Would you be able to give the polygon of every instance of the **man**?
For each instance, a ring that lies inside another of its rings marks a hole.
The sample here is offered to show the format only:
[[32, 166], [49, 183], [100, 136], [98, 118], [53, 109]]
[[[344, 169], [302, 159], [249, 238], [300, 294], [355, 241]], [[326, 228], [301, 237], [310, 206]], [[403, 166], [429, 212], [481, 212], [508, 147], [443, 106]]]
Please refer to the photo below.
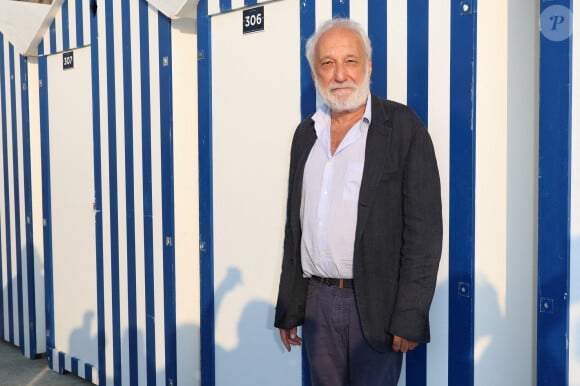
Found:
[[428, 314], [434, 291], [441, 250], [442, 232], [440, 183], [433, 146], [427, 131], [416, 114], [404, 105], [381, 99], [370, 93], [370, 77], [372, 69], [370, 41], [360, 25], [347, 19], [334, 19], [325, 23], [307, 42], [306, 53], [317, 90], [324, 104], [297, 127], [292, 144], [283, 260], [275, 322], [279, 329], [282, 342], [288, 351], [303, 341], [297, 334], [297, 326], [303, 325], [304, 342], [310, 365], [312, 385], [336, 386], [341, 385], [363, 386], [396, 385], [399, 377], [403, 353], [430, 340]]

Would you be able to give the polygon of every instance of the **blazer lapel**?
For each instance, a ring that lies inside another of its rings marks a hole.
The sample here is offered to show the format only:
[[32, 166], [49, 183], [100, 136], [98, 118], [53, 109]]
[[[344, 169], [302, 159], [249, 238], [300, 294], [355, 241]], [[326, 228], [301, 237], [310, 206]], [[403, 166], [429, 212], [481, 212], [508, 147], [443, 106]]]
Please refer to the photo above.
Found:
[[305, 131], [304, 136], [300, 140], [299, 148], [300, 152], [297, 157], [296, 171], [294, 176], [291, 207], [291, 222], [293, 230], [295, 245], [299, 245], [300, 239], [301, 235], [300, 214], [303, 180], [305, 164], [312, 148], [316, 140], [316, 134], [314, 128], [314, 121], [309, 121], [310, 126]]
[[371, 124], [367, 136], [365, 155], [365, 160], [359, 196], [357, 223], [356, 228], [356, 238], [359, 239], [364, 229], [371, 205], [377, 191], [381, 176], [383, 172], [391, 137], [392, 128], [390, 124], [388, 116], [379, 98], [372, 94], [372, 111]]

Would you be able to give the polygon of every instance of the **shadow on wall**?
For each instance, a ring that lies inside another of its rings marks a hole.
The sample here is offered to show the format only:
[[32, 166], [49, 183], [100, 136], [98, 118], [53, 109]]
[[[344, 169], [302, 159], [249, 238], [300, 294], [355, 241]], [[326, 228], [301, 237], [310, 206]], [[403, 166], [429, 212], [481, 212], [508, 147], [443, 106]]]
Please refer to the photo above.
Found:
[[[484, 279], [481, 284], [476, 285], [476, 294], [479, 304], [475, 306], [481, 310], [485, 310], [485, 315], [476, 315], [476, 321], [474, 343], [474, 363], [475, 371], [481, 374], [493, 374], [493, 379], [503, 378], [507, 381], [514, 377], [508, 376], [511, 370], [509, 357], [515, 352], [505, 352], [505, 343], [514, 340], [509, 335], [506, 319], [499, 307], [497, 291], [488, 281]], [[499, 377], [496, 373], [504, 373], [505, 377]]]
[[[230, 350], [218, 345], [215, 348], [217, 367], [216, 384], [220, 386], [255, 385], [296, 386], [293, 377], [283, 377], [284, 374], [295, 375], [301, 373], [301, 358], [299, 353], [286, 354], [280, 342], [277, 329], [273, 328], [274, 306], [264, 301], [254, 300], [245, 304], [238, 326], [238, 345]], [[478, 373], [483, 374], [490, 373], [496, 379], [517, 379], [518, 375], [513, 373], [511, 356], [516, 354], [517, 350], [506, 350], [506, 345], [517, 344], [509, 332], [515, 327], [509, 324], [510, 316], [520, 311], [508, 305], [505, 316], [500, 310], [497, 292], [489, 282], [483, 280], [477, 287], [478, 309], [485, 310], [485, 316], [478, 315], [475, 342], [475, 364]], [[74, 354], [79, 347], [97, 349], [96, 324], [96, 316], [92, 311], [87, 311], [78, 327], [71, 332], [69, 339], [70, 354]], [[574, 375], [580, 373], [580, 303], [576, 301], [570, 305], [570, 325], [574, 332], [575, 341], [570, 342], [570, 375], [571, 385], [580, 385]], [[225, 297], [234, 292], [236, 287], [243, 285], [241, 273], [238, 268], [229, 268], [225, 278], [215, 290], [215, 300], [216, 314], [222, 311], [221, 306]], [[178, 326], [178, 345], [187, 345], [195, 353], [200, 341], [200, 327], [194, 324], [183, 324]], [[200, 381], [199, 368], [199, 360], [195, 356], [188, 358], [178, 358], [182, 367], [185, 360], [190, 367], [191, 379], [178, 379], [180, 385], [198, 385]], [[135, 360], [141, 369], [146, 368], [147, 355], [145, 351], [145, 340], [143, 331], [137, 330], [136, 335], [138, 351]], [[573, 259], [580, 260], [580, 238], [576, 237], [571, 242], [571, 255]], [[125, 330], [122, 339], [122, 351], [126, 352], [129, 344], [129, 330]], [[158, 370], [157, 379], [164, 382], [164, 373], [163, 364], [156, 357]], [[124, 379], [128, 379], [129, 366], [123, 363], [122, 369]], [[90, 358], [78, 358], [95, 365]], [[516, 355], [536, 355], [530, 352]], [[4, 293], [8, 290], [4, 282]]]
[[[525, 342], [518, 341], [519, 337], [514, 337], [513, 331], [521, 329], [535, 331], [533, 327], [534, 321], [530, 318], [528, 326], [515, 325], [521, 318], [522, 309], [516, 304], [508, 302], [504, 312], [500, 306], [500, 300], [497, 289], [483, 276], [477, 280], [475, 291], [471, 296], [475, 296], [475, 306], [473, 363], [476, 380], [484, 380], [484, 384], [499, 385], [529, 384], [528, 380], [534, 370], [531, 364], [535, 363], [533, 350], [528, 350], [526, 345], [532, 345], [534, 336], [527, 337]], [[531, 303], [536, 302], [530, 293], [527, 301]], [[514, 356], [521, 358], [529, 355], [529, 358], [515, 361]], [[455, 289], [450, 286], [449, 290], [451, 295]], [[522, 368], [526, 363], [530, 363], [530, 367]], [[434, 337], [431, 347], [435, 344], [436, 337]], [[449, 354], [454, 349], [449, 347]], [[441, 352], [440, 355], [449, 355]], [[528, 310], [528, 304], [524, 307]], [[450, 330], [448, 334], [454, 334]], [[441, 384], [436, 382], [432, 384]]]
[[[242, 312], [238, 327], [238, 345], [231, 350], [227, 350], [220, 346], [216, 346], [216, 359], [217, 365], [216, 384], [225, 386], [246, 385], [263, 385], [294, 386], [293, 377], [284, 376], [291, 374], [301, 374], [301, 360], [299, 355], [287, 354], [280, 341], [278, 331], [274, 326], [274, 306], [264, 301], [254, 300], [247, 303]], [[240, 269], [230, 267], [227, 272], [226, 277], [215, 292], [216, 315], [219, 311], [225, 295], [235, 287], [243, 284]]]
[[[288, 355], [280, 342], [278, 330], [274, 326], [274, 305], [264, 301], [254, 300], [247, 303], [243, 310], [238, 326], [238, 346], [228, 350], [219, 345], [215, 346], [216, 366], [216, 384], [220, 386], [259, 385], [295, 386], [294, 377], [284, 377], [285, 374], [299, 375], [301, 371], [301, 357], [298, 350]], [[200, 329], [198, 325], [190, 324], [182, 324], [177, 327], [178, 345], [186, 345], [195, 353], [194, 357], [178, 358], [179, 366], [191, 366], [188, 370], [192, 375], [191, 379], [178, 379], [179, 385], [199, 385], [200, 380], [198, 351], [200, 340]], [[84, 316], [82, 323], [71, 333], [69, 342], [71, 350], [87, 345], [97, 347], [97, 337], [91, 332], [96, 330], [96, 315], [89, 310]], [[229, 268], [226, 277], [215, 290], [215, 302], [216, 316], [220, 311], [220, 306], [226, 296], [243, 283], [240, 269]], [[135, 337], [138, 349], [135, 360], [140, 368], [141, 375], [145, 376], [146, 361], [149, 359], [145, 350], [145, 333], [137, 329]], [[164, 365], [157, 356], [157, 383], [165, 384]], [[128, 352], [130, 331], [125, 329], [122, 339], [122, 352]], [[122, 364], [122, 378], [128, 382], [130, 368], [129, 364]], [[113, 379], [109, 376], [106, 384], [113, 383]], [[156, 343], [158, 353], [160, 349], [158, 341]], [[138, 383], [143, 383], [141, 378]], [[110, 336], [106, 340], [110, 342]], [[78, 358], [84, 360], [89, 358]]]
[[[286, 353], [280, 342], [277, 329], [273, 328], [274, 306], [265, 301], [251, 300], [244, 306], [237, 328], [238, 345], [230, 350], [217, 345], [215, 349], [217, 366], [216, 385], [223, 386], [246, 384], [255, 385], [295, 386], [294, 378], [281, 376], [285, 374], [295, 375], [301, 373], [301, 356], [293, 350], [292, 354]], [[504, 316], [500, 309], [497, 292], [489, 282], [483, 280], [477, 285], [478, 309], [485, 310], [485, 316], [478, 315], [475, 342], [475, 360], [476, 371], [481, 374], [492, 374], [495, 379], [513, 379], [518, 377], [511, 365], [513, 355], [524, 355], [535, 356], [534, 352], [521, 352], [505, 349], [511, 345], [517, 345], [510, 333], [514, 326], [510, 324], [511, 316], [519, 312], [515, 305], [508, 305]], [[179, 366], [184, 366], [183, 360], [187, 362], [188, 372], [192, 374], [191, 379], [178, 379], [180, 385], [198, 385], [200, 381], [198, 350], [200, 339], [200, 327], [194, 324], [182, 324], [177, 327], [178, 345], [186, 345], [189, 351], [194, 353], [190, 358], [177, 358], [180, 362]], [[97, 351], [96, 324], [96, 315], [91, 311], [87, 311], [69, 337], [70, 355], [87, 350]], [[580, 386], [580, 303], [578, 296], [571, 298], [570, 311], [570, 328], [572, 332], [572, 339], [570, 343], [570, 381], [572, 386]], [[216, 315], [220, 312], [224, 298], [233, 293], [238, 286], [244, 285], [241, 272], [238, 268], [230, 267], [225, 278], [215, 289], [215, 303]], [[141, 369], [145, 369], [147, 359], [144, 332], [139, 330], [135, 332], [138, 350], [135, 360]], [[580, 237], [576, 236], [571, 241], [571, 258], [580, 263]], [[122, 352], [128, 351], [130, 330], [125, 330], [122, 337]], [[164, 365], [157, 356], [158, 380], [164, 382]], [[41, 270], [35, 273], [37, 278], [44, 278], [42, 264], [37, 261], [36, 268]], [[123, 379], [128, 379], [129, 365], [122, 364]], [[96, 359], [78, 357], [83, 360], [97, 367]], [[7, 294], [7, 283], [4, 282], [3, 294]], [[6, 316], [4, 316], [5, 332], [8, 328]], [[577, 279], [577, 275], [572, 273], [571, 282]], [[44, 286], [44, 279], [41, 284], [37, 280], [36, 285]]]
[[[532, 316], [527, 325], [519, 325], [522, 311], [519, 304], [507, 301], [505, 313], [500, 309], [497, 291], [486, 279], [477, 285], [477, 307], [484, 315], [476, 314], [476, 329], [474, 359], [475, 371], [495, 385], [510, 385], [527, 383], [529, 379], [536, 380], [536, 335], [537, 331], [536, 314], [539, 304], [535, 305], [532, 311]], [[571, 290], [569, 322], [570, 340], [558, 330], [542, 331], [547, 337], [546, 341], [552, 342], [549, 347], [544, 348], [544, 355], [548, 357], [559, 358], [566, 354], [568, 344], [569, 356], [569, 374], [570, 386], [580, 386], [580, 295], [574, 291], [574, 282], [578, 282], [578, 272], [570, 271]], [[570, 244], [570, 260], [580, 264], [580, 237], [574, 237]], [[563, 374], [567, 371], [565, 362], [558, 360], [552, 360], [553, 367], [549, 372], [553, 374]], [[513, 333], [520, 328], [531, 330], [531, 334], [524, 343]], [[529, 301], [535, 303], [538, 299], [529, 294]], [[560, 311], [557, 316], [564, 316]], [[520, 360], [514, 360], [516, 356]]]
[[[82, 358], [85, 362], [96, 365], [97, 358], [93, 355], [87, 355], [87, 350], [91, 350], [96, 354], [98, 343], [98, 339], [97, 334], [92, 331], [96, 331], [96, 314], [91, 310], [84, 313], [82, 325], [72, 330], [69, 339], [68, 354], [77, 358]], [[79, 354], [81, 353], [85, 353], [85, 355]]]

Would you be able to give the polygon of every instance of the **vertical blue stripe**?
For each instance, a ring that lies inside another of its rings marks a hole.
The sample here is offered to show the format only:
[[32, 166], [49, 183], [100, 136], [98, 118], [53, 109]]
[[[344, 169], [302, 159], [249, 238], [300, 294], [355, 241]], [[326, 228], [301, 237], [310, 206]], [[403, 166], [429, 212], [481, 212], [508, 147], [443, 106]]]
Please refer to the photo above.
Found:
[[[231, 0], [219, 0], [220, 8], [220, 12], [226, 12], [231, 10], [232, 8]], [[199, 6], [198, 4], [198, 8], [199, 10]]]
[[166, 384], [171, 385], [177, 384], [176, 324], [176, 312], [175, 263], [174, 242], [175, 238], [174, 223], [174, 198], [173, 193], [174, 189], [173, 156], [173, 124], [172, 113], [173, 109], [172, 96], [172, 62], [171, 39], [171, 20], [159, 12], [159, 42], [160, 112], [161, 156], [162, 204], [162, 224], [164, 241], [163, 254], [164, 300], [165, 344], [165, 360]]
[[44, 40], [41, 40], [38, 46], [38, 55], [40, 56], [44, 56]]
[[95, 225], [96, 259], [97, 311], [97, 334], [98, 356], [98, 382], [101, 386], [106, 384], [106, 357], [105, 346], [106, 342], [105, 319], [104, 280], [103, 241], [102, 196], [101, 145], [100, 97], [99, 56], [98, 23], [98, 12], [96, 13], [91, 13], [90, 21], [91, 45], [91, 80], [92, 102], [93, 145], [94, 167], [95, 205]]
[[125, 146], [125, 194], [126, 198], [127, 266], [128, 317], [129, 380], [131, 385], [138, 385], [138, 365], [137, 361], [138, 347], [137, 338], [138, 334], [137, 317], [137, 295], [136, 272], [135, 233], [134, 175], [133, 142], [133, 95], [132, 70], [130, 0], [123, 0], [121, 4], [122, 8], [123, 71], [124, 110]]
[[[301, 100], [301, 114], [302, 120], [315, 111], [316, 107], [316, 94], [315, 87], [310, 66], [306, 57], [306, 50], [305, 46], [308, 39], [315, 31], [316, 25], [315, 2], [301, 1], [300, 4], [300, 68], [301, 92], [300, 96]], [[310, 386], [310, 370], [306, 352], [303, 344], [301, 349], [302, 363], [302, 386]]]
[[[570, 250], [570, 235], [571, 109], [571, 64], [572, 52], [571, 39], [567, 38], [561, 41], [549, 40], [550, 34], [558, 28], [564, 29], [572, 25], [571, 14], [566, 15], [561, 8], [544, 22], [544, 13], [551, 14], [555, 6], [570, 8], [573, 2], [569, 0], [558, 0], [549, 2], [541, 2], [540, 9], [542, 16], [540, 44], [539, 148], [538, 213], [538, 302], [537, 325], [537, 385], [568, 385], [569, 351], [568, 347], [569, 331]], [[567, 24], [559, 23], [557, 17], [567, 18]]]
[[20, 68], [22, 88], [21, 95], [22, 117], [23, 167], [24, 188], [25, 224], [26, 233], [25, 237], [26, 255], [27, 279], [27, 298], [29, 322], [27, 327], [29, 338], [29, 358], [34, 359], [37, 353], [36, 328], [36, 297], [34, 247], [33, 232], [32, 197], [30, 137], [28, 78], [27, 66], [28, 62], [26, 57], [20, 56]]
[[315, 111], [316, 107], [316, 92], [309, 64], [306, 58], [305, 45], [307, 40], [315, 31], [316, 22], [315, 21], [315, 6], [314, 2], [302, 1], [300, 4], [300, 70], [301, 92], [301, 116], [304, 118]]
[[373, 50], [372, 55], [372, 65], [373, 69], [371, 75], [371, 82], [373, 93], [383, 99], [387, 98], [387, 26], [386, 22], [387, 18], [387, 1], [378, 1], [368, 6], [368, 31], [369, 37], [372, 43]]
[[[4, 311], [4, 289], [2, 256], [0, 256], [0, 335], [5, 341], [5, 326], [4, 322], [5, 318]], [[5, 69], [4, 46], [4, 36], [0, 31], [0, 98], [3, 102], [5, 99]], [[3, 149], [5, 154], [4, 146], [5, 142], [5, 138], [4, 133], [6, 125], [6, 107], [4, 102], [0, 107], [0, 111], [1, 121], [0, 121]], [[2, 159], [3, 170], [6, 171], [6, 167], [4, 162]], [[0, 251], [2, 244], [1, 232], [0, 235]], [[8, 246], [9, 240], [7, 236], [5, 242]], [[2, 231], [1, 227], [0, 231]]]
[[67, 50], [70, 49], [69, 25], [69, 2], [68, 0], [64, 0], [64, 1], [61, 8], [62, 26], [63, 49], [63, 50]]
[[116, 104], [115, 47], [113, 0], [105, 1], [106, 39], [107, 95], [108, 115], [107, 119], [108, 129], [108, 144], [109, 200], [110, 223], [111, 261], [111, 270], [110, 274], [112, 297], [112, 337], [113, 359], [113, 382], [115, 386], [121, 385], [122, 377], [120, 322], [120, 301], [119, 250], [118, 200], [117, 169], [118, 165], [117, 158], [117, 127], [116, 114], [117, 108]]
[[71, 373], [77, 376], [79, 375], [78, 370], [78, 366], [79, 362], [78, 358], [71, 358]]
[[[451, 3], [451, 57], [450, 68], [452, 72], [450, 90], [450, 215], [449, 268], [450, 285], [449, 300], [449, 385], [473, 386], [474, 380], [474, 254], [475, 184], [475, 105], [476, 85], [475, 81], [476, 45], [476, 0]], [[469, 5], [469, 10], [464, 13], [462, 5]]]
[[146, 339], [147, 375], [147, 384], [156, 384], [156, 355], [155, 332], [155, 285], [153, 243], [153, 221], [152, 198], [151, 133], [151, 116], [149, 38], [149, 27], [148, 14], [149, 6], [146, 0], [141, 0], [139, 4], [140, 32], [141, 91], [142, 147], [143, 191], [144, 246], [145, 288]]
[[83, 30], [84, 25], [83, 14], [83, 0], [75, 0], [76, 20], [76, 47], [80, 47], [84, 46], [84, 28]]
[[429, 0], [408, 0], [407, 41], [407, 104], [414, 109], [426, 125], [428, 122], [428, 68], [429, 64], [428, 60], [429, 48]]
[[201, 386], [215, 386], [215, 326], [214, 281], [213, 228], [213, 180], [212, 143], [212, 88], [211, 27], [211, 19], [208, 15], [208, 0], [201, 0], [198, 4], [198, 103], [199, 185], [200, 265], [200, 334]]
[[92, 377], [92, 373], [93, 367], [89, 364], [85, 364], [84, 367], [84, 379], [92, 383], [94, 383]]
[[9, 56], [11, 80], [10, 79], [11, 101], [12, 141], [12, 158], [14, 205], [14, 223], [15, 225], [14, 234], [16, 245], [15, 253], [16, 263], [16, 277], [17, 315], [16, 315], [18, 327], [18, 344], [23, 355], [25, 351], [24, 342], [23, 300], [22, 266], [21, 241], [21, 237], [20, 194], [19, 154], [18, 141], [18, 126], [16, 88], [20, 86], [16, 84], [16, 72], [14, 48], [11, 43], [9, 46]]
[[332, 0], [332, 17], [335, 18], [349, 18], [350, 16], [350, 1], [348, 0]]
[[[429, 0], [407, 0], [407, 104], [415, 110], [424, 123], [428, 126], [428, 84], [429, 14]], [[427, 346], [423, 344], [407, 354], [406, 359], [406, 386], [425, 386], [427, 382]]]
[[58, 355], [59, 361], [58, 372], [59, 374], [63, 374], [64, 372], [65, 366], [65, 355], [63, 352], [59, 352]]
[[50, 51], [46, 54], [52, 54], [56, 52], [57, 52], [56, 41], [56, 23], [54, 18], [50, 25], [49, 30], [49, 31]]
[[[0, 85], [2, 88], [2, 99], [3, 103], [2, 116], [3, 157], [4, 183], [4, 193], [5, 197], [4, 208], [5, 212], [6, 258], [6, 275], [7, 279], [6, 286], [8, 306], [8, 341], [14, 343], [13, 302], [12, 262], [11, 261], [12, 252], [11, 243], [12, 238], [11, 231], [10, 200], [9, 189], [10, 183], [9, 179], [8, 148], [8, 136], [6, 102], [6, 87], [5, 70], [0, 75]], [[4, 70], [6, 67], [6, 60], [4, 52], [4, 46], [1, 47], [0, 59], [4, 64]], [[10, 63], [8, 63], [9, 68], [10, 70]]]
[[55, 346], [54, 311], [53, 261], [52, 248], [51, 205], [51, 194], [50, 183], [51, 179], [50, 170], [50, 153], [48, 91], [47, 56], [42, 56], [38, 58], [40, 88], [39, 93], [40, 119], [41, 159], [42, 181], [42, 201], [43, 223], [43, 239], [45, 295], [46, 341], [47, 353], [50, 367], [52, 368], [52, 352]]

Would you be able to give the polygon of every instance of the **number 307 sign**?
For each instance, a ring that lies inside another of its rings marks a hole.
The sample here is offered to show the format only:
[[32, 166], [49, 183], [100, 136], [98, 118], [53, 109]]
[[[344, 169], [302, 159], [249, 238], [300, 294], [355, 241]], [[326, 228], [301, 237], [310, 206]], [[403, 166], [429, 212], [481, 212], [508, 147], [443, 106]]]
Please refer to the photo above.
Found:
[[256, 32], [264, 30], [264, 7], [262, 6], [243, 11], [243, 34], [249, 33]]
[[70, 69], [72, 69], [74, 66], [74, 55], [73, 51], [63, 52], [63, 70]]

